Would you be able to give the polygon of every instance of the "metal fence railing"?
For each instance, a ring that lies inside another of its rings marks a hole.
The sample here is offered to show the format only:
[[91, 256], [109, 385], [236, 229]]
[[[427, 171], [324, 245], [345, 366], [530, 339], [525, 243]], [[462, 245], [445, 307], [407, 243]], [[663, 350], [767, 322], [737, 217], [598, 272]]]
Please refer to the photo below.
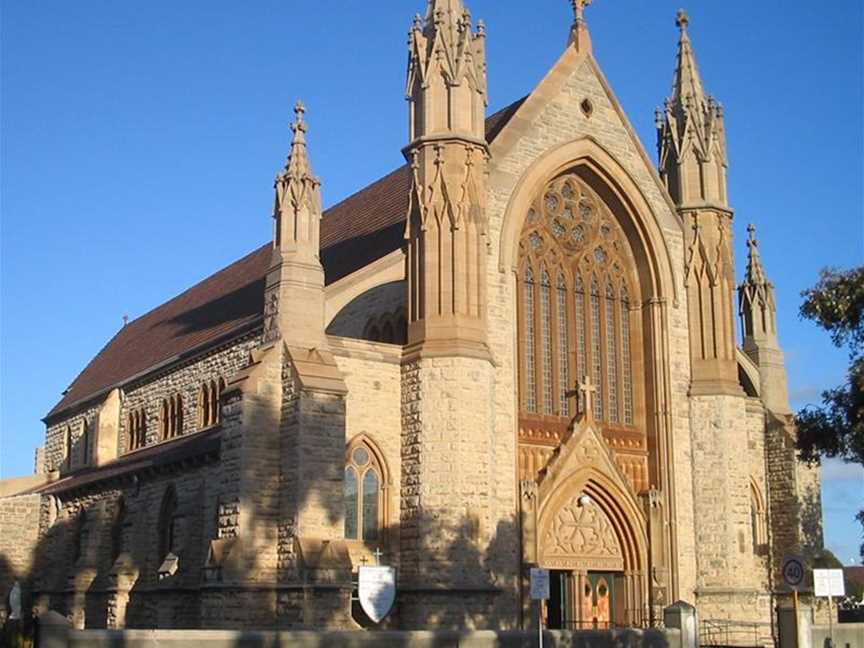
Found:
[[773, 646], [772, 631], [771, 623], [766, 622], [754, 622], [731, 620], [715, 620], [708, 619], [700, 621], [700, 645], [704, 648], [763, 648], [767, 646]]

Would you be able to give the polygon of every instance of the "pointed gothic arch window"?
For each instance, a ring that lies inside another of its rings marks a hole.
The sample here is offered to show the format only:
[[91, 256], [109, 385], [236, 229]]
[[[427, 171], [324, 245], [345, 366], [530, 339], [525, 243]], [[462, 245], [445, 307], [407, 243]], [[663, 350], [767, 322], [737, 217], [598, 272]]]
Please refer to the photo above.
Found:
[[129, 412], [127, 419], [127, 443], [129, 452], [144, 447], [146, 441], [146, 411], [144, 407]]
[[126, 507], [124, 498], [120, 496], [117, 501], [111, 528], [111, 558], [112, 562], [116, 560], [124, 550], [124, 529], [126, 522]]
[[90, 424], [85, 418], [82, 423], [80, 439], [79, 443], [81, 456], [81, 465], [86, 466], [90, 464], [92, 451], [91, 434]]
[[183, 402], [181, 394], [177, 393], [172, 395], [168, 398], [162, 400], [160, 408], [160, 422], [161, 426], [162, 440], [167, 440], [173, 438], [182, 434], [183, 426]]
[[371, 543], [383, 541], [382, 535], [386, 522], [386, 500], [384, 492], [386, 481], [386, 473], [383, 458], [379, 450], [365, 437], [361, 436], [348, 445], [346, 460], [344, 488], [345, 522], [345, 539]]
[[616, 217], [593, 189], [574, 173], [565, 173], [551, 181], [530, 206], [520, 239], [518, 286], [519, 366], [520, 418], [534, 426], [566, 427], [573, 413], [584, 409], [583, 399], [572, 395], [576, 382], [589, 377], [596, 390], [593, 395], [593, 419], [605, 429], [637, 427], [637, 386], [634, 379], [635, 353], [642, 339], [639, 319], [633, 316], [633, 296], [639, 293], [636, 265], [628, 240]]
[[179, 523], [178, 506], [176, 491], [173, 485], [169, 485], [166, 490], [161, 505], [158, 525], [159, 543], [159, 559], [164, 560], [168, 553], [177, 554], [179, 550], [179, 540], [178, 527]]
[[221, 406], [220, 408], [221, 397], [226, 385], [225, 380], [220, 377], [217, 379], [213, 379], [203, 382], [199, 390], [199, 426], [201, 429], [210, 427], [219, 423], [221, 416]]

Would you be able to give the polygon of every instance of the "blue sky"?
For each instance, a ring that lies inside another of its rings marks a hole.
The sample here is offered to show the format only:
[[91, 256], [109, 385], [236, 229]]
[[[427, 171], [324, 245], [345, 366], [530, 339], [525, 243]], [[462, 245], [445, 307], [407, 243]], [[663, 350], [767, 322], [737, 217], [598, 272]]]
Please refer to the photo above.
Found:
[[[133, 2], [35, 0], [4, 3], [2, 18], [2, 117], [0, 218], [0, 476], [28, 474], [44, 432], [40, 420], [88, 361], [120, 327], [124, 313], [135, 318], [270, 239], [273, 177], [287, 153], [292, 105], [299, 96], [307, 103], [312, 161], [323, 182], [324, 201], [330, 205], [399, 165], [407, 134], [404, 94], [407, 28], [424, 0], [376, 3], [194, 0]], [[730, 200], [736, 211], [736, 254], [741, 277], [748, 221], [757, 224], [764, 263], [777, 288], [781, 340], [785, 346], [793, 406], [816, 402], [820, 391], [841, 381], [846, 359], [814, 325], [798, 320], [799, 292], [814, 282], [820, 267], [860, 264], [864, 258], [862, 2], [838, 0], [828, 8], [808, 0], [730, 1], [690, 0], [691, 32], [705, 85], [726, 107], [730, 169]], [[597, 0], [587, 11], [596, 56], [650, 155], [655, 158], [653, 112], [670, 90], [677, 37], [673, 18], [682, 0]], [[488, 23], [490, 112], [531, 91], [563, 49], [572, 15], [567, 0], [470, 0], [473, 15]], [[827, 543], [845, 561], [856, 555], [860, 529], [851, 518], [864, 499], [864, 471], [835, 462], [825, 465], [824, 503]]]

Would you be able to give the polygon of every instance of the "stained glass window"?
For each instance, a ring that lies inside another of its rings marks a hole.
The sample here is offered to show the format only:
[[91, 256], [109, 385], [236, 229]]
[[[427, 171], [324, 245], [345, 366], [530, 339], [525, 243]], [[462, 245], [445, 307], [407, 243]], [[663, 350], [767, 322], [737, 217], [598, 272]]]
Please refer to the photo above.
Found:
[[550, 416], [553, 412], [552, 357], [553, 359], [552, 344], [551, 319], [551, 290], [549, 274], [544, 270], [541, 281], [541, 307], [542, 329], [543, 369], [543, 403], [544, 413]]
[[568, 360], [569, 347], [568, 338], [567, 307], [567, 288], [564, 276], [559, 273], [557, 283], [557, 311], [558, 341], [559, 383], [559, 407], [561, 416], [569, 416], [569, 410], [567, 393], [570, 386]]
[[358, 491], [357, 474], [354, 468], [349, 466], [345, 469], [344, 486], [345, 526], [345, 539], [358, 539]]
[[382, 521], [382, 467], [364, 440], [349, 450], [344, 482], [345, 528], [345, 539], [361, 540], [367, 543], [380, 541]]
[[627, 425], [633, 425], [633, 396], [630, 341], [630, 324], [629, 297], [625, 287], [622, 287], [621, 298], [621, 317], [623, 373], [622, 379], [623, 385], [624, 413], [624, 423]]
[[596, 388], [595, 400], [593, 407], [594, 420], [599, 421], [603, 419], [604, 406], [603, 395], [602, 358], [601, 322], [600, 317], [600, 303], [599, 288], [595, 279], [591, 285], [590, 297], [591, 311], [591, 345], [592, 367], [592, 380]]
[[[572, 408], [566, 394], [575, 383], [590, 377], [595, 389], [592, 419], [605, 425], [637, 425], [631, 347], [640, 343], [639, 321], [630, 317], [630, 294], [634, 294], [635, 262], [626, 236], [615, 216], [596, 193], [576, 173], [566, 173], [550, 181], [528, 210], [520, 241], [519, 305], [521, 370], [520, 395], [525, 416], [558, 416], [563, 421], [569, 418]], [[536, 277], [533, 268], [556, 267], [554, 274], [544, 271]], [[581, 393], [578, 399], [579, 411], [584, 411]]]
[[524, 291], [525, 316], [524, 321], [525, 339], [524, 343], [525, 351], [525, 395], [526, 407], [529, 412], [537, 412], [536, 390], [535, 340], [534, 310], [534, 277], [530, 267], [525, 270]]
[[607, 391], [609, 404], [608, 414], [610, 422], [619, 423], [618, 400], [618, 357], [616, 349], [617, 345], [616, 316], [616, 302], [613, 288], [607, 284], [605, 314], [606, 325], [607, 361], [607, 375], [608, 387]]
[[374, 469], [370, 468], [366, 472], [363, 479], [362, 502], [363, 538], [364, 541], [373, 541], [378, 539], [379, 527], [379, 479], [378, 475]]

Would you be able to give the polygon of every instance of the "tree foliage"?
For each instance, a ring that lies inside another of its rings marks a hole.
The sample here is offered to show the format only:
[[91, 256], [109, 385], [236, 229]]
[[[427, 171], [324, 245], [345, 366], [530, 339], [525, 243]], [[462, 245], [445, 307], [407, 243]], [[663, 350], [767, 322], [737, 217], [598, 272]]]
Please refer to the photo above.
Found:
[[[837, 348], [848, 348], [850, 363], [845, 382], [839, 386], [822, 392], [822, 406], [809, 406], [798, 412], [796, 419], [798, 430], [798, 447], [803, 460], [813, 462], [821, 456], [834, 457], [864, 465], [864, 265], [845, 271], [824, 269], [816, 286], [803, 292], [804, 301], [800, 309], [801, 316], [814, 322], [830, 334], [832, 342]], [[857, 517], [864, 525], [864, 510]], [[860, 551], [864, 558], [864, 544]]]

